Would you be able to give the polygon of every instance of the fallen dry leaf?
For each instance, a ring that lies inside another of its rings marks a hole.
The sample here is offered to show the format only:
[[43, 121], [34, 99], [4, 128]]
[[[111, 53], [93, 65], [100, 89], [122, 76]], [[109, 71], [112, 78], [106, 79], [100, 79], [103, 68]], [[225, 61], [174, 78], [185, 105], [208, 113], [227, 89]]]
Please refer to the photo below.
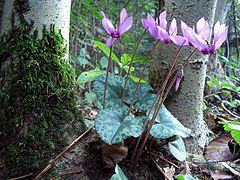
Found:
[[115, 167], [115, 164], [120, 162], [127, 156], [128, 152], [128, 148], [122, 143], [111, 145], [105, 144], [107, 143], [102, 142], [101, 146], [102, 154], [102, 158], [105, 164], [105, 168], [110, 168]]
[[220, 137], [215, 139], [210, 142], [206, 149], [206, 152], [207, 156], [208, 156], [215, 160], [223, 161], [227, 160], [231, 160], [235, 157], [234, 156], [230, 151], [229, 149], [228, 142], [233, 138], [226, 136], [222, 136]]

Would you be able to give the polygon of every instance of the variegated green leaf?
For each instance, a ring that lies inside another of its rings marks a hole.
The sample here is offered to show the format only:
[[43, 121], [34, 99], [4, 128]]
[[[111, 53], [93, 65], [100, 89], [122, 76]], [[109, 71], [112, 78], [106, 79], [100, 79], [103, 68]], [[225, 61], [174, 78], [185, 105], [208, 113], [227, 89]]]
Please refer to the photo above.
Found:
[[127, 111], [125, 112], [124, 110], [120, 109], [114, 110], [104, 109], [99, 112], [96, 118], [96, 130], [97, 132], [100, 136], [103, 141], [111, 145], [117, 143], [121, 142], [125, 139], [130, 136], [136, 137], [140, 136], [143, 131], [143, 128], [142, 119], [138, 118], [133, 115], [128, 115], [127, 117]]

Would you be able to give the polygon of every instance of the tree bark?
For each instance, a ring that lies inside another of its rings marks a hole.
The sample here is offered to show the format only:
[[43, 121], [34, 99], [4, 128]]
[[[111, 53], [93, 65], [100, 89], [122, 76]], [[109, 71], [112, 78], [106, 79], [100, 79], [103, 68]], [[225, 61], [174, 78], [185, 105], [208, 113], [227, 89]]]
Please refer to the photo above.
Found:
[[[68, 47], [69, 41], [69, 33], [70, 19], [70, 15], [71, 1], [67, 0], [20, 0], [19, 3], [23, 3], [20, 1], [27, 1], [29, 6], [29, 11], [25, 12], [20, 12], [28, 23], [34, 22], [34, 28], [38, 30], [39, 30], [39, 38], [41, 38], [42, 34], [41, 35], [44, 24], [48, 29], [52, 23], [53, 24], [54, 24], [56, 29], [60, 30], [63, 37], [65, 41], [65, 43]], [[3, 14], [1, 33], [2, 34], [12, 28], [12, 22], [13, 4], [15, 0], [6, 0], [5, 3]], [[19, 17], [15, 16], [14, 17], [15, 25], [19, 24]]]
[[[207, 66], [208, 56], [202, 55], [201, 53], [197, 53], [191, 58], [189, 63], [184, 70], [184, 79], [182, 80], [180, 88], [177, 93], [168, 98], [165, 104], [174, 115], [184, 125], [192, 130], [193, 137], [186, 139], [186, 148], [189, 153], [197, 154], [201, 154], [205, 145], [209, 139], [208, 135], [209, 131], [205, 122], [203, 119], [203, 93]], [[180, 19], [186, 23], [191, 27], [196, 25], [196, 23], [202, 16], [209, 21], [211, 27], [213, 26], [214, 16], [216, 5], [216, 0], [169, 0], [165, 2], [165, 9], [167, 10], [169, 19], [176, 18], [178, 22], [178, 29], [180, 32]], [[152, 62], [150, 69], [150, 80], [154, 84], [162, 84], [163, 80], [166, 76], [166, 72], [178, 48], [174, 45], [166, 45], [160, 44], [156, 51], [155, 55], [156, 59]], [[179, 63], [187, 57], [193, 49], [185, 47], [180, 56]]]
[[1, 32], [2, 18], [3, 11], [4, 5], [4, 1], [2, 1], [4, 0], [0, 1], [0, 32]]

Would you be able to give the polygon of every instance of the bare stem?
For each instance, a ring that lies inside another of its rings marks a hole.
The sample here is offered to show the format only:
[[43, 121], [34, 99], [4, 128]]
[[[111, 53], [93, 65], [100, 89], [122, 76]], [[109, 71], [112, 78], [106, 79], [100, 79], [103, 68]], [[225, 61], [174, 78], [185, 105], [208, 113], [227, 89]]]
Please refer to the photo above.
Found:
[[105, 110], [106, 106], [106, 94], [108, 82], [108, 74], [110, 70], [110, 63], [112, 51], [112, 46], [110, 49], [110, 53], [108, 59], [108, 63], [106, 75], [105, 81], [104, 92], [104, 98], [103, 107]]
[[[141, 154], [142, 150], [145, 145], [150, 133], [150, 131], [155, 121], [157, 115], [169, 92], [172, 86], [176, 80], [177, 76], [175, 75], [174, 79], [171, 81], [169, 86], [168, 89], [167, 89], [163, 99], [161, 101], [161, 98], [165, 89], [166, 86], [169, 79], [173, 73], [173, 69], [178, 57], [182, 47], [180, 47], [174, 59], [170, 69], [166, 78], [164, 82], [162, 87], [158, 93], [158, 100], [154, 113], [152, 120], [150, 121], [150, 125], [147, 130], [146, 135], [140, 148], [139, 147], [139, 151], [136, 157], [136, 160], [137, 162]], [[182, 66], [185, 67], [189, 60], [196, 51], [198, 49], [194, 49], [189, 55], [185, 61], [184, 62]], [[146, 122], [148, 122], [148, 118], [149, 118], [150, 113], [149, 111]]]
[[136, 157], [136, 160], [137, 162], [145, 145], [150, 133], [151, 128], [152, 130], [152, 126], [153, 126], [158, 113], [162, 106], [172, 87], [177, 78], [176, 74], [173, 79], [170, 83], [166, 91], [163, 99], [161, 100], [160, 96], [159, 98], [158, 96], [158, 101], [155, 109], [154, 114], [151, 121], [150, 120], [150, 124], [148, 128], [145, 136], [142, 143], [140, 149], [139, 147], [139, 151]]
[[145, 29], [145, 31], [143, 32], [138, 40], [137, 44], [136, 44], [132, 58], [130, 62], [129, 68], [125, 79], [125, 82], [122, 95], [121, 100], [121, 104], [122, 104], [125, 94], [126, 87], [127, 85], [128, 77], [130, 73], [131, 67], [132, 67], [134, 58], [136, 54], [138, 48], [143, 37], [147, 31], [149, 29]]
[[159, 39], [153, 46], [147, 60], [144, 65], [143, 70], [142, 69], [141, 75], [139, 79], [138, 83], [133, 96], [131, 102], [128, 113], [129, 114], [131, 113], [134, 101], [139, 87], [141, 81], [144, 75], [145, 70], [150, 60], [155, 49], [157, 45], [160, 41]]
[[182, 65], [183, 68], [186, 66], [189, 61], [189, 60], [193, 55], [196, 51], [197, 49], [196, 47], [189, 55]]
[[[157, 96], [154, 101], [150, 110], [144, 123], [144, 129], [145, 129], [151, 112], [158, 98], [158, 100], [157, 105], [160, 101], [163, 93], [167, 84], [167, 83], [173, 72], [174, 64], [175, 66], [178, 57], [183, 46], [181, 46], [178, 50], [174, 58], [170, 68], [167, 76], [160, 90], [159, 91]], [[142, 134], [138, 139], [137, 143], [134, 150], [133, 154], [130, 161], [130, 167], [133, 163], [133, 161], [135, 156], [140, 142], [142, 137], [144, 136]], [[135, 163], [137, 161], [136, 159]], [[135, 92], [136, 94], [136, 89]], [[132, 102], [134, 101], [133, 99]], [[139, 154], [138, 157], [140, 156]], [[131, 109], [131, 106], [130, 107]]]

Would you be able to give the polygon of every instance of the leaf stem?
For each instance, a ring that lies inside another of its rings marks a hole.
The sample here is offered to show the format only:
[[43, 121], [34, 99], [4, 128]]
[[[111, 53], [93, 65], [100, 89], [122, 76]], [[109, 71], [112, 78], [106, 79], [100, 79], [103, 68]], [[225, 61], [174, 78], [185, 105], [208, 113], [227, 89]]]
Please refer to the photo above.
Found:
[[123, 90], [121, 100], [121, 105], [122, 105], [125, 94], [126, 87], [127, 85], [128, 79], [130, 72], [130, 71], [132, 67], [134, 58], [136, 54], [138, 48], [142, 39], [146, 33], [148, 29], [145, 29], [144, 32], [143, 32], [138, 40], [138, 41], [134, 49], [134, 52], [132, 58], [130, 62], [129, 68], [127, 74], [125, 78], [125, 81]]
[[112, 52], [112, 46], [110, 49], [110, 53], [108, 59], [108, 63], [106, 75], [105, 81], [104, 92], [104, 98], [103, 107], [105, 110], [106, 106], [106, 94], [108, 82], [108, 74], [110, 70], [110, 64], [112, 63], [110, 63]]
[[128, 113], [129, 114], [131, 113], [134, 102], [139, 86], [142, 79], [144, 75], [145, 70], [149, 62], [156, 47], [160, 41], [161, 40], [157, 40], [157, 42], [153, 45], [147, 60], [144, 65], [143, 69], [141, 73], [141, 75], [139, 79], [138, 83], [133, 96], [131, 102]]

